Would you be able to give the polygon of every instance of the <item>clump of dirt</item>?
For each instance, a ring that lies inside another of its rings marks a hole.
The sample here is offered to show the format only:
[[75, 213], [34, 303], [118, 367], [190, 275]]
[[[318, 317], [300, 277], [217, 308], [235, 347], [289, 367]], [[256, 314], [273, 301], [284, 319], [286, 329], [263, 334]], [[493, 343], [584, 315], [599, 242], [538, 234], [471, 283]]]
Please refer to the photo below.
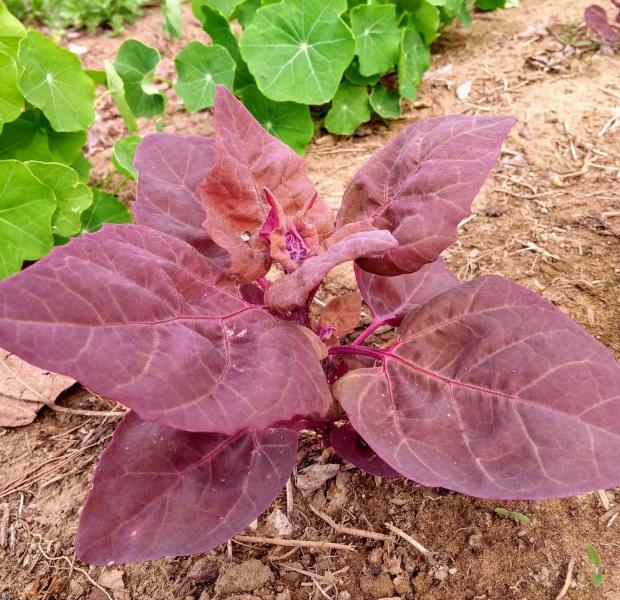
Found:
[[[334, 474], [305, 494], [294, 485], [288, 498], [283, 494], [245, 535], [340, 544], [339, 548], [284, 546], [238, 540], [203, 555], [101, 569], [82, 565], [72, 557], [72, 539], [95, 462], [117, 423], [113, 418], [87, 418], [47, 411], [29, 427], [0, 431], [0, 553], [0, 590], [3, 600], [46, 598], [145, 600], [172, 598], [184, 600], [292, 600], [329, 598], [340, 600], [387, 598], [438, 600], [553, 600], [561, 592], [570, 564], [574, 565], [565, 599], [620, 598], [620, 547], [614, 505], [620, 499], [615, 489], [564, 500], [537, 502], [482, 501], [439, 489], [428, 489], [402, 479], [377, 479], [350, 468], [309, 434], [301, 438], [297, 472], [307, 469]], [[322, 135], [308, 148], [307, 162], [321, 194], [337, 209], [345, 184], [365, 160], [406, 125], [421, 118], [448, 113], [513, 114], [519, 118], [494, 173], [474, 204], [474, 214], [462, 224], [460, 240], [445, 253], [449, 264], [463, 279], [494, 272], [518, 281], [553, 301], [620, 356], [620, 130], [614, 116], [620, 104], [620, 58], [617, 49], [592, 43], [580, 20], [588, 1], [522, 0], [518, 9], [479, 15], [472, 30], [451, 28], [434, 49], [434, 61], [416, 100], [390, 128], [373, 122], [351, 139]], [[103, 104], [88, 145], [98, 178], [108, 169], [111, 143], [125, 132], [111, 104]], [[189, 115], [171, 103], [166, 116], [166, 130], [182, 134], [210, 134], [209, 112]], [[126, 32], [172, 56], [179, 45], [164, 39], [156, 10]], [[103, 59], [113, 56], [121, 40], [86, 34], [73, 41], [88, 48], [83, 58], [88, 67], [99, 67]], [[321, 292], [322, 300], [356, 288], [351, 267], [335, 268]], [[605, 581], [599, 590], [591, 586], [586, 544], [593, 543], [601, 554]], [[70, 407], [109, 410], [115, 408], [85, 392], [63, 400]], [[495, 513], [498, 506], [527, 515], [529, 524]], [[185, 32], [189, 38], [206, 39], [196, 25]], [[340, 525], [361, 530], [364, 537], [341, 532]], [[406, 535], [393, 534], [387, 524]]]

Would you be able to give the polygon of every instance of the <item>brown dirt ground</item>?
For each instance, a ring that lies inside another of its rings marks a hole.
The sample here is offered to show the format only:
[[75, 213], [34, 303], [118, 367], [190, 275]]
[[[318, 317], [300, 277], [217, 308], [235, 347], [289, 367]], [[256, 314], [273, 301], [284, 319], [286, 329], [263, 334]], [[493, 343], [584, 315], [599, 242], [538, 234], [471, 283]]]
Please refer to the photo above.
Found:
[[[605, 502], [620, 501], [620, 489], [559, 501], [533, 502], [498, 502], [477, 500], [444, 490], [424, 488], [403, 479], [381, 480], [346, 468], [306, 499], [294, 488], [291, 538], [353, 543], [353, 552], [232, 543], [232, 559], [225, 546], [204, 555], [102, 569], [82, 565], [72, 556], [72, 537], [96, 459], [114, 427], [115, 420], [58, 414], [45, 410], [34, 424], [20, 429], [0, 431], [0, 488], [25, 475], [12, 492], [0, 498], [0, 592], [2, 600], [46, 598], [137, 600], [180, 599], [280, 600], [393, 598], [439, 600], [554, 600], [562, 587], [571, 558], [576, 564], [566, 599], [620, 599], [620, 523], [601, 522]], [[474, 204], [474, 215], [463, 225], [460, 241], [446, 253], [449, 264], [465, 279], [491, 272], [507, 276], [550, 298], [620, 356], [620, 129], [604, 128], [620, 105], [620, 54], [585, 43], [587, 35], [579, 25], [586, 0], [523, 0], [519, 9], [479, 16], [472, 31], [453, 27], [435, 48], [433, 71], [422, 86], [417, 100], [390, 129], [377, 122], [349, 140], [323, 135], [308, 150], [307, 161], [320, 191], [336, 207], [347, 180], [367, 157], [409, 122], [428, 116], [454, 112], [515, 114], [520, 120], [507, 142], [499, 166]], [[433, 552], [428, 562], [405, 541], [379, 542], [339, 534], [313, 514], [308, 505], [322, 509], [340, 524], [385, 533], [384, 523], [392, 522]], [[88, 143], [98, 178], [108, 169], [111, 143], [124, 133], [122, 124], [104, 100]], [[207, 134], [211, 131], [207, 113], [187, 115], [174, 100], [168, 108], [166, 131]], [[83, 59], [90, 68], [114, 54], [121, 40], [86, 34], [70, 41], [89, 48]], [[179, 45], [166, 42], [160, 32], [160, 16], [154, 11], [126, 32], [169, 53]], [[300, 445], [299, 466], [339, 461], [309, 437]], [[593, 543], [601, 553], [605, 581], [597, 591], [591, 586], [586, 544]], [[334, 271], [323, 291], [324, 299], [355, 286], [350, 267]], [[114, 408], [86, 392], [75, 391], [66, 395], [65, 404], [77, 408]], [[532, 524], [520, 523], [494, 514], [498, 505], [529, 515]], [[286, 504], [284, 493], [259, 521], [256, 535], [272, 535], [265, 516]], [[471, 80], [472, 92], [463, 102], [456, 97], [456, 87]], [[196, 26], [186, 36], [203, 37]]]

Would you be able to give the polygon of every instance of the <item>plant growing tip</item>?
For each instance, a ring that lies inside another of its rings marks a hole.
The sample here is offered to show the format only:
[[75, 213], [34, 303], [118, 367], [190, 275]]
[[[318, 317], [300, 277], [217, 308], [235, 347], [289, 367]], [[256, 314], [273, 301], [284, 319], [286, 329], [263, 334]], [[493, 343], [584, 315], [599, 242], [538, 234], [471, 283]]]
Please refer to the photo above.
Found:
[[[101, 458], [81, 517], [76, 543], [77, 556], [89, 563], [129, 562], [208, 551], [248, 526], [277, 497], [294, 467], [299, 429], [314, 429], [346, 460], [378, 476], [405, 476], [420, 483], [488, 498], [535, 499], [567, 496], [620, 484], [620, 368], [608, 350], [558, 309], [526, 288], [494, 275], [462, 283], [442, 262], [441, 252], [456, 239], [458, 225], [493, 166], [514, 118], [453, 115], [420, 121], [408, 127], [374, 155], [352, 178], [336, 218], [317, 193], [300, 157], [264, 129], [228, 90], [220, 86], [215, 89], [214, 138], [148, 134], [130, 164], [138, 173], [135, 225], [107, 225], [96, 233], [76, 239], [0, 285], [0, 346], [37, 366], [71, 376], [96, 393], [131, 407]], [[309, 308], [328, 271], [346, 261], [354, 261], [359, 290], [328, 302], [315, 322]], [[367, 345], [369, 335], [385, 324], [399, 327], [393, 340], [383, 348]], [[373, 314], [372, 324], [351, 343], [345, 342], [360, 318], [361, 295]], [[495, 512], [527, 523], [528, 516], [498, 508]], [[265, 278], [275, 264], [279, 278]]]

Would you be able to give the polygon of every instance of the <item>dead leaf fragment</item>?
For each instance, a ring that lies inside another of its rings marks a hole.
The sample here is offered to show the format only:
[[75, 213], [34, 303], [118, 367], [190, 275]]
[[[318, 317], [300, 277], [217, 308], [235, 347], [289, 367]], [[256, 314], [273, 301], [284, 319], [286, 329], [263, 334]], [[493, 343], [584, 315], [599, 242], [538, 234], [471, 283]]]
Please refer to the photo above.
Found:
[[297, 474], [296, 481], [296, 486], [301, 492], [303, 496], [307, 496], [313, 492], [321, 488], [324, 483], [330, 479], [336, 476], [340, 468], [339, 464], [314, 464], [304, 469]]
[[27, 425], [35, 419], [38, 411], [44, 404], [52, 404], [60, 393], [76, 382], [71, 378], [46, 371], [33, 366], [7, 351], [0, 349], [0, 427], [15, 427]]
[[119, 569], [111, 569], [113, 570], [103, 571], [98, 578], [98, 584], [107, 589], [112, 593], [114, 600], [130, 600], [129, 592], [125, 589], [125, 585], [123, 579], [123, 571]]

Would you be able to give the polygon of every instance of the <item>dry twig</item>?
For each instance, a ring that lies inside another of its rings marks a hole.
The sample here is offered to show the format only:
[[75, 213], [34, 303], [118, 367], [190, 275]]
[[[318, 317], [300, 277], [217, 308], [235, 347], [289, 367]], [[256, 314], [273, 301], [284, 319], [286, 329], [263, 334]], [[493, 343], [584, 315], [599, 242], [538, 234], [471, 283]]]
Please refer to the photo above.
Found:
[[390, 536], [383, 534], [355, 528], [352, 528], [338, 524], [330, 517], [311, 505], [308, 506], [312, 511], [315, 514], [323, 520], [338, 533], [339, 533], [381, 541], [390, 541]]
[[575, 562], [575, 558], [571, 558], [568, 564], [566, 577], [563, 585], [560, 591], [554, 600], [561, 600], [566, 594], [568, 590], [572, 580], [572, 575]]
[[385, 523], [385, 527], [406, 541], [414, 547], [414, 548], [425, 556], [430, 556], [430, 551], [427, 549], [420, 543], [408, 534], [403, 531], [397, 527], [390, 523]]
[[292, 539], [276, 538], [236, 535], [232, 541], [252, 543], [258, 543], [285, 546], [294, 547], [304, 547], [327, 548], [350, 551], [356, 550], [354, 546], [349, 544], [342, 544], [323, 541], [297, 540]]

